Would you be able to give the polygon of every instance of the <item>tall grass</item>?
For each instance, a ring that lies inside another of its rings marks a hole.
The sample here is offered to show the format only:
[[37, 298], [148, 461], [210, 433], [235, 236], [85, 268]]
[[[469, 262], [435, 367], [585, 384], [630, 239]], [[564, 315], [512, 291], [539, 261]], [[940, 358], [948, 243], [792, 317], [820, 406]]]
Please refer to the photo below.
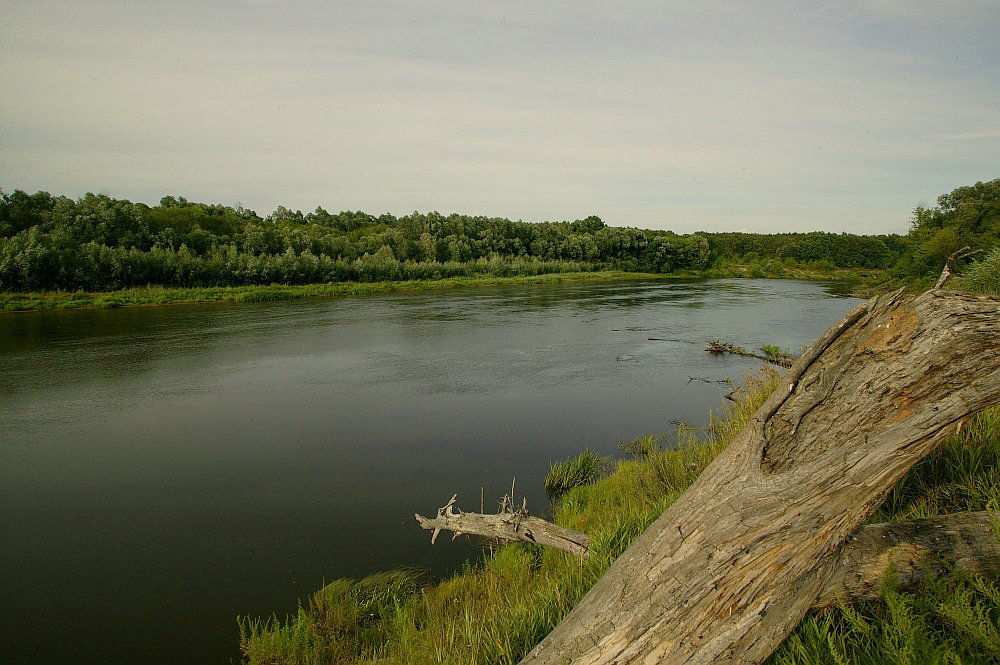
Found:
[[[467, 565], [462, 573], [434, 585], [420, 587], [402, 572], [355, 581], [338, 580], [317, 593], [297, 614], [282, 621], [241, 619], [241, 645], [248, 664], [345, 663], [415, 664], [420, 663], [515, 664], [563, 618], [633, 540], [673, 502], [736, 435], [781, 380], [779, 372], [769, 367], [747, 376], [738, 401], [704, 431], [680, 429], [675, 450], [664, 450], [655, 437], [639, 437], [635, 459], [619, 461], [611, 473], [567, 490], [554, 504], [554, 522], [589, 534], [592, 544], [591, 555], [583, 562], [563, 552], [525, 544], [504, 545], [478, 566]], [[930, 579], [918, 593], [904, 593], [888, 585], [883, 600], [808, 616], [772, 659], [774, 665], [1000, 662], [1000, 589], [990, 580], [958, 575], [951, 579]], [[1000, 506], [1000, 408], [993, 408], [970, 419], [931, 456], [916, 466], [889, 496], [872, 522]], [[374, 594], [363, 589], [387, 589]]]
[[545, 480], [545, 488], [549, 497], [558, 497], [573, 488], [592, 482], [598, 477], [608, 461], [588, 448], [575, 458], [552, 463], [548, 474]]

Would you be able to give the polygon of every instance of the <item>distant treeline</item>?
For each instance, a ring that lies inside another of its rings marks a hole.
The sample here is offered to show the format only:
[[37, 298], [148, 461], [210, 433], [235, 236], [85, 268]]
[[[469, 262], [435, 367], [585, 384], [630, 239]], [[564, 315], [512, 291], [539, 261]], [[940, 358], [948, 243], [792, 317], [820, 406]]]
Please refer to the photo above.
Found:
[[746, 264], [765, 267], [773, 262], [864, 269], [890, 269], [902, 277], [919, 277], [939, 271], [945, 257], [962, 244], [989, 247], [1000, 244], [1000, 179], [957, 189], [939, 198], [937, 207], [915, 209], [910, 234], [869, 236], [815, 232], [776, 234], [722, 233], [677, 234], [667, 231], [611, 227], [595, 216], [570, 222], [529, 223], [491, 217], [417, 212], [401, 217], [353, 212], [330, 213], [321, 208], [307, 214], [280, 207], [265, 218], [245, 208], [193, 202], [167, 195], [155, 207], [90, 193], [76, 200], [47, 193], [0, 192], [0, 289], [10, 291], [65, 290], [107, 290], [152, 284], [179, 286], [213, 286], [419, 279], [481, 275], [504, 276], [607, 269], [663, 273]]

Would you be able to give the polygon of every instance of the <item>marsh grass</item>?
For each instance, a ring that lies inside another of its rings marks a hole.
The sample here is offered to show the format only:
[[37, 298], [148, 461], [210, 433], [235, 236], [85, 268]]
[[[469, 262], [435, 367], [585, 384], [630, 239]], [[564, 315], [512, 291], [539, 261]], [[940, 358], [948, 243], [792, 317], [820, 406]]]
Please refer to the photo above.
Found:
[[[478, 566], [466, 565], [462, 573], [433, 585], [385, 584], [394, 577], [375, 577], [360, 581], [339, 580], [324, 588], [293, 616], [283, 620], [240, 619], [243, 652], [248, 663], [278, 665], [294, 663], [379, 663], [383, 665], [428, 663], [515, 664], [565, 616], [633, 540], [668, 507], [739, 432], [780, 381], [780, 372], [767, 366], [759, 374], [749, 374], [736, 402], [704, 429], [680, 428], [676, 442], [667, 446], [665, 437], [638, 437], [633, 459], [618, 461], [613, 471], [564, 492], [554, 505], [554, 522], [589, 534], [592, 542], [591, 555], [583, 562], [563, 552], [522, 544], [502, 546]], [[771, 659], [773, 665], [968, 663], [1000, 662], [1000, 590], [994, 581], [959, 574], [929, 581], [917, 593], [904, 593], [888, 584], [883, 600], [808, 616]], [[919, 463], [889, 495], [873, 522], [1000, 506], [1000, 407], [972, 417], [929, 458]], [[351, 589], [390, 588], [372, 610], [368, 595]]]
[[596, 480], [607, 466], [610, 461], [587, 448], [581, 454], [574, 458], [552, 463], [545, 480], [545, 489], [550, 498], [558, 497], [575, 487], [581, 486]]

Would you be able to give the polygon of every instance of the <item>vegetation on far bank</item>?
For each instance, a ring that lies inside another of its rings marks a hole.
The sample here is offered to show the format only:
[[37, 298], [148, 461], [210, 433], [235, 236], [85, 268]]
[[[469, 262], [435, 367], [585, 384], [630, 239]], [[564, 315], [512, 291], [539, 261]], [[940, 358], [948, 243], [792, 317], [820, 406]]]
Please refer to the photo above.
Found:
[[[595, 215], [577, 221], [532, 223], [480, 216], [416, 212], [400, 217], [353, 212], [330, 213], [321, 208], [306, 214], [280, 207], [265, 218], [246, 208], [196, 203], [168, 195], [156, 207], [91, 193], [77, 200], [45, 193], [0, 192], [0, 288], [7, 311], [15, 300], [29, 308], [101, 305], [218, 299], [201, 294], [182, 294], [170, 288], [212, 289], [262, 287], [261, 297], [284, 287], [356, 283], [417, 282], [447, 279], [492, 279], [550, 274], [612, 271], [706, 277], [759, 277], [848, 278], [858, 282], [860, 291], [883, 290], [906, 282], [919, 288], [938, 273], [946, 257], [963, 244], [987, 250], [1000, 244], [1000, 179], [959, 188], [939, 198], [935, 208], [916, 208], [907, 235], [861, 235], [813, 232], [772, 234], [702, 232], [680, 235], [669, 231], [611, 227]], [[120, 295], [131, 288], [157, 294], [144, 299]], [[359, 291], [352, 285], [348, 291], [318, 289], [322, 294]]]
[[859, 295], [866, 295], [878, 289], [888, 278], [885, 270], [859, 271], [847, 269], [824, 269], [783, 264], [780, 269], [761, 275], [750, 266], [735, 264], [721, 268], [670, 273], [641, 273], [605, 270], [592, 272], [547, 272], [514, 276], [475, 275], [464, 277], [444, 277], [436, 279], [370, 282], [333, 282], [298, 285], [275, 284], [263, 285], [208, 287], [173, 287], [153, 286], [135, 287], [104, 292], [70, 291], [0, 292], [0, 312], [10, 312], [91, 308], [112, 308], [132, 306], [231, 301], [240, 302], [262, 302], [314, 297], [379, 294], [392, 292], [473, 287], [644, 279], [674, 280], [761, 276], [765, 277], [842, 282], [851, 284], [852, 291]]

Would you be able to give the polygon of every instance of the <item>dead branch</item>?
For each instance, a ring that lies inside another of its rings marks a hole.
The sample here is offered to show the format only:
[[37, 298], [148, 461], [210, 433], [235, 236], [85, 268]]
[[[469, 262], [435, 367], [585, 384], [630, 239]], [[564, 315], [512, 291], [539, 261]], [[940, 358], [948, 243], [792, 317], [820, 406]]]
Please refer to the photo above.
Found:
[[[813, 604], [812, 609], [829, 609], [839, 605], [878, 599], [886, 574], [892, 574], [901, 590], [912, 590], [929, 575], [942, 575], [957, 571], [978, 575], [1000, 575], [1000, 544], [995, 516], [983, 511], [860, 526], [846, 542], [831, 576]], [[464, 534], [508, 541], [534, 542], [580, 556], [589, 552], [589, 539], [587, 535], [527, 515], [524, 507], [512, 512], [504, 501], [505, 512], [495, 515], [455, 512], [454, 503], [458, 495], [454, 495], [439, 511], [436, 519], [415, 516], [424, 529], [433, 530], [432, 544], [441, 530], [454, 531], [454, 537]], [[558, 534], [558, 537], [538, 538], [539, 533]]]
[[432, 531], [432, 545], [441, 531], [445, 529], [454, 533], [453, 539], [461, 535], [475, 535], [494, 540], [530, 542], [565, 551], [577, 556], [586, 556], [590, 546], [589, 538], [585, 534], [562, 527], [528, 514], [525, 501], [519, 508], [514, 509], [509, 497], [504, 497], [498, 514], [463, 513], [454, 506], [458, 495], [453, 495], [451, 499], [437, 511], [437, 516], [431, 520], [416, 513], [415, 518], [422, 528]]
[[981, 249], [972, 251], [970, 246], [965, 246], [956, 251], [947, 258], [941, 274], [934, 287], [936, 289], [943, 288], [945, 283], [951, 275], [955, 264], [960, 260], [970, 257], [981, 252]]

